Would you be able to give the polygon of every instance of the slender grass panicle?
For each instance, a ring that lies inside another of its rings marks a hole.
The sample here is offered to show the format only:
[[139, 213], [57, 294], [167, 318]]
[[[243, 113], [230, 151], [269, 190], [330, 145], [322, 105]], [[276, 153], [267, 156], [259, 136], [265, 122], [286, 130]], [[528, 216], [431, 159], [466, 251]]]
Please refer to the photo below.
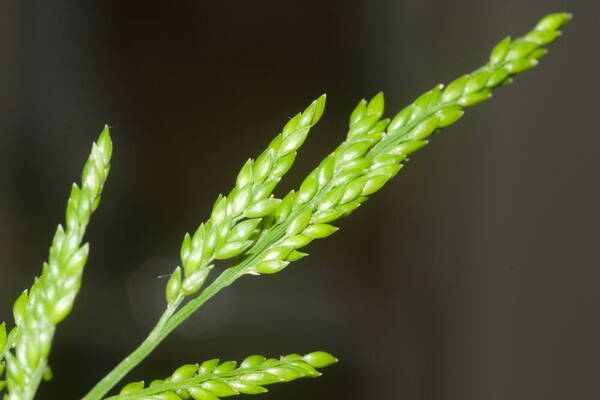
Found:
[[[7, 400], [27, 400], [33, 398], [40, 381], [44, 375], [50, 376], [47, 363], [55, 328], [70, 312], [80, 287], [83, 270], [89, 251], [89, 246], [81, 243], [91, 215], [98, 207], [102, 190], [109, 172], [112, 147], [108, 126], [106, 126], [95, 144], [83, 169], [81, 187], [74, 183], [67, 203], [65, 228], [59, 224], [50, 248], [48, 261], [44, 264], [41, 276], [37, 278], [29, 291], [24, 291], [14, 304], [13, 309], [15, 328], [11, 333], [4, 353], [8, 364], [6, 378], [8, 390]], [[2, 338], [6, 338], [4, 325], [0, 329]], [[7, 343], [7, 339], [0, 339], [0, 349], [2, 342]]]
[[200, 364], [186, 364], [176, 369], [171, 376], [165, 379], [152, 381], [147, 388], [143, 381], [129, 383], [124, 386], [118, 395], [110, 397], [106, 400], [124, 400], [144, 398], [150, 398], [159, 400], [178, 400], [192, 398], [196, 400], [217, 400], [221, 397], [243, 394], [260, 394], [268, 391], [264, 386], [279, 383], [287, 382], [301, 378], [313, 378], [322, 375], [314, 368], [324, 368], [339, 361], [334, 357], [326, 352], [319, 351], [304, 355], [290, 354], [277, 359], [256, 355], [250, 356], [243, 360], [238, 367], [236, 361], [227, 361], [222, 363], [217, 359], [208, 360]]
[[[361, 100], [351, 114], [346, 139], [311, 171], [298, 188], [279, 198], [273, 194], [283, 175], [289, 170], [310, 130], [321, 119], [325, 106], [325, 94], [312, 102], [305, 111], [293, 117], [255, 160], [248, 160], [237, 175], [234, 188], [226, 195], [218, 195], [208, 219], [191, 234], [186, 234], [180, 249], [181, 266], [176, 267], [165, 287], [166, 309], [146, 339], [84, 396], [83, 400], [134, 400], [138, 399], [171, 400], [187, 399], [208, 400], [239, 394], [258, 394], [266, 391], [265, 385], [321, 375], [317, 370], [337, 362], [336, 358], [326, 352], [315, 352], [302, 356], [293, 354], [274, 359], [251, 355], [238, 365], [231, 361], [221, 363], [216, 359], [197, 364], [186, 364], [178, 368], [167, 378], [152, 381], [148, 386], [143, 381], [126, 384], [118, 394], [106, 397], [125, 375], [143, 360], [175, 329], [211, 298], [243, 276], [259, 276], [277, 273], [307, 255], [303, 250], [313, 240], [327, 238], [338, 229], [332, 223], [349, 215], [397, 174], [413, 153], [428, 144], [428, 139], [432, 134], [457, 122], [466, 109], [490, 98], [494, 89], [512, 82], [514, 76], [534, 67], [547, 51], [544, 47], [562, 35], [560, 30], [571, 18], [570, 14], [558, 13], [543, 18], [532, 31], [517, 39], [504, 38], [494, 47], [486, 64], [469, 74], [462, 76], [445, 86], [441, 84], [426, 92], [390, 119], [384, 117], [384, 98], [381, 92], [368, 101]], [[68, 202], [65, 228], [59, 226], [53, 240], [48, 261], [33, 286], [16, 300], [13, 309], [15, 326], [9, 333], [5, 324], [0, 324], [0, 377], [6, 367], [6, 382], [0, 380], [0, 391], [8, 389], [5, 400], [32, 400], [42, 377], [50, 378], [48, 359], [55, 327], [70, 311], [81, 283], [82, 271], [88, 255], [88, 245], [80, 245], [91, 214], [97, 208], [103, 186], [109, 171], [112, 146], [107, 127], [104, 129], [84, 167], [81, 187], [74, 185]], [[210, 273], [219, 269], [216, 262], [229, 259], [236, 260], [206, 285]]]

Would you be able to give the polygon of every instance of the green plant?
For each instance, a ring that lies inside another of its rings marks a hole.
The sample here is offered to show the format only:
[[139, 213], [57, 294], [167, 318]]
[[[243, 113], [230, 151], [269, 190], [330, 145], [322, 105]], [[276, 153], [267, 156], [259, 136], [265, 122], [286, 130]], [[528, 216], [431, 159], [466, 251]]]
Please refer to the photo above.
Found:
[[[307, 254], [300, 251], [313, 240], [325, 238], [338, 230], [331, 223], [350, 214], [398, 172], [411, 154], [427, 144], [429, 135], [452, 124], [462, 117], [465, 108], [479, 103], [491, 97], [492, 89], [511, 82], [512, 76], [534, 67], [547, 51], [542, 47], [560, 36], [560, 28], [570, 20], [570, 14], [552, 14], [542, 19], [531, 32], [515, 40], [506, 37], [495, 46], [487, 63], [472, 73], [458, 78], [445, 87], [440, 85], [426, 92], [390, 120], [383, 118], [384, 100], [381, 92], [369, 101], [362, 100], [351, 114], [347, 138], [310, 173], [299, 187], [279, 199], [272, 194], [283, 175], [289, 170], [310, 130], [320, 119], [325, 107], [325, 95], [312, 102], [306, 110], [292, 118], [261, 155], [246, 162], [237, 176], [235, 187], [226, 195], [217, 198], [209, 218], [192, 234], [185, 234], [181, 248], [181, 267], [175, 268], [166, 286], [166, 309], [154, 328], [140, 346], [120, 363], [85, 396], [85, 400], [101, 400], [134, 367], [149, 354], [165, 337], [213, 296], [243, 276], [277, 273]], [[4, 323], [0, 325], [0, 374], [6, 365], [6, 382], [0, 380], [0, 390], [8, 389], [5, 400], [32, 400], [42, 379], [51, 377], [48, 359], [55, 328], [69, 313], [80, 286], [83, 268], [88, 257], [88, 244], [80, 245], [91, 214], [97, 208], [103, 186], [109, 172], [112, 147], [109, 130], [105, 127], [83, 169], [81, 186], [74, 185], [67, 203], [65, 228], [58, 227], [40, 277], [15, 302], [13, 308], [15, 326], [8, 334]], [[176, 369], [169, 378], [153, 381], [148, 387], [142, 382], [130, 383], [110, 399], [211, 399], [238, 394], [256, 394], [266, 391], [264, 385], [320, 375], [315, 368], [322, 368], [338, 361], [324, 351], [302, 355], [292, 354], [276, 359], [253, 356], [246, 358], [238, 368], [236, 363], [210, 360], [200, 364], [188, 364]], [[226, 268], [205, 288], [205, 282], [214, 268], [214, 261], [235, 258], [233, 266]]]

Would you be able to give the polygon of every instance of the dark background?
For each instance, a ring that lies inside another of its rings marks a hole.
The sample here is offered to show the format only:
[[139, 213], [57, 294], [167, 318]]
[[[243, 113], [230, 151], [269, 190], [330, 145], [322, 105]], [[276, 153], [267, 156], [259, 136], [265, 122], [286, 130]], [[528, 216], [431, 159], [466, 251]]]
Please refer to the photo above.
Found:
[[260, 152], [288, 119], [323, 92], [329, 93], [327, 113], [311, 134], [280, 193], [293, 186], [344, 137], [349, 112], [360, 98], [386, 91], [389, 116], [434, 84], [448, 81], [483, 64], [492, 45], [508, 33], [519, 35], [529, 30], [541, 16], [554, 11], [573, 11], [575, 18], [538, 68], [518, 78], [515, 84], [497, 91], [493, 100], [469, 110], [465, 119], [438, 136], [387, 186], [348, 220], [334, 237], [310, 245], [311, 255], [276, 276], [243, 279], [214, 299], [173, 334], [126, 381], [166, 376], [178, 365], [210, 358], [239, 359], [256, 352], [271, 355], [327, 349], [342, 359], [319, 379], [274, 386], [264, 399], [587, 399], [600, 397], [599, 245], [598, 131], [599, 3], [591, 1], [200, 1], [3, 1], [0, 7], [0, 313], [9, 321], [12, 302], [39, 272], [57, 222], [61, 222], [70, 182], [77, 179], [91, 144], [106, 121], [111, 125], [115, 148], [111, 176], [87, 237], [93, 247], [74, 313], [59, 327], [51, 362], [56, 378], [41, 389], [40, 399], [77, 399], [140, 341], [163, 308], [163, 275], [173, 270], [183, 234], [206, 218], [217, 193], [228, 191], [242, 162]]

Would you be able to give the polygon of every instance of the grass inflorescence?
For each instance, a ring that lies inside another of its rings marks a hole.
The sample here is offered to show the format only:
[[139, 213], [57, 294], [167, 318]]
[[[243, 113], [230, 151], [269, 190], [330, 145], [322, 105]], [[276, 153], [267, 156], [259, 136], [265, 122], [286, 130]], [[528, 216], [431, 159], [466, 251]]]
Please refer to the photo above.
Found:
[[[175, 268], [165, 287], [166, 310], [143, 343], [113, 369], [83, 399], [100, 400], [132, 369], [147, 356], [179, 325], [216, 294], [243, 276], [259, 276], [277, 273], [307, 255], [303, 249], [313, 241], [331, 236], [338, 228], [332, 225], [338, 220], [351, 214], [398, 173], [414, 152], [427, 145], [430, 135], [458, 122], [466, 109], [490, 98], [494, 89], [512, 82], [514, 76], [535, 67], [547, 51], [544, 47], [562, 35], [560, 30], [571, 18], [570, 14], [558, 13], [545, 17], [527, 34], [514, 40], [507, 37], [494, 47], [486, 64], [469, 74], [460, 77], [446, 85], [437, 85], [389, 119], [384, 116], [384, 98], [381, 92], [368, 101], [361, 100], [351, 114], [346, 138], [306, 177], [299, 187], [280, 197], [274, 194], [279, 182], [295, 161], [298, 150], [324, 112], [325, 94], [314, 100], [306, 109], [289, 120], [261, 154], [243, 165], [230, 192], [217, 197], [209, 217], [194, 232], [185, 235], [180, 250], [181, 265]], [[107, 126], [95, 144], [83, 170], [81, 186], [74, 185], [68, 201], [65, 226], [59, 226], [53, 239], [48, 260], [31, 288], [23, 292], [13, 305], [14, 327], [9, 330], [5, 323], [0, 324], [0, 378], [6, 369], [6, 379], [0, 381], [0, 391], [7, 390], [4, 400], [33, 400], [41, 379], [51, 379], [48, 359], [56, 327], [70, 312], [79, 289], [89, 249], [82, 241], [91, 214], [98, 206], [101, 193], [109, 171], [112, 145]], [[178, 368], [167, 378], [153, 381], [148, 385], [140, 381], [125, 385], [119, 393], [107, 399], [116, 400], [150, 399], [161, 400], [212, 400], [236, 394], [258, 394], [266, 391], [265, 385], [321, 375], [315, 368], [323, 368], [338, 360], [326, 352], [315, 352], [302, 356], [293, 354], [274, 359], [257, 356], [248, 357], [239, 365], [230, 361], [222, 363], [216, 359], [197, 364], [187, 364]], [[233, 265], [224, 269], [207, 285], [210, 275], [219, 270], [218, 260], [234, 260]]]

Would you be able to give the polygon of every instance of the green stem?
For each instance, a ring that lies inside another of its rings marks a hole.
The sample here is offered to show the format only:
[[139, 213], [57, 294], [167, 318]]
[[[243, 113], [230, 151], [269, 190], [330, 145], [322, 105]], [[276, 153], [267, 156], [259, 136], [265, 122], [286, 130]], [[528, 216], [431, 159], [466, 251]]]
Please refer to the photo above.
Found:
[[168, 321], [184, 299], [180, 297], [170, 304], [162, 315], [158, 322], [144, 341], [140, 345], [137, 349], [136, 349], [123, 360], [107, 375], [99, 382], [94, 387], [82, 400], [100, 400], [134, 367], [140, 363], [144, 359], [160, 344], [166, 335], [164, 329]]
[[[149, 335], [139, 346], [96, 385], [82, 400], [100, 400], [132, 369], [144, 359], [177, 327], [212, 297], [244, 275], [252, 264], [269, 245], [282, 236], [287, 225], [284, 223], [275, 227], [271, 233], [255, 244], [256, 253], [235, 266], [231, 267], [224, 271], [208, 286], [197, 296], [176, 312], [174, 312], [184, 299], [179, 299], [170, 305]], [[292, 214], [297, 215], [313, 202], [309, 202]], [[286, 222], [294, 220], [292, 215]]]

